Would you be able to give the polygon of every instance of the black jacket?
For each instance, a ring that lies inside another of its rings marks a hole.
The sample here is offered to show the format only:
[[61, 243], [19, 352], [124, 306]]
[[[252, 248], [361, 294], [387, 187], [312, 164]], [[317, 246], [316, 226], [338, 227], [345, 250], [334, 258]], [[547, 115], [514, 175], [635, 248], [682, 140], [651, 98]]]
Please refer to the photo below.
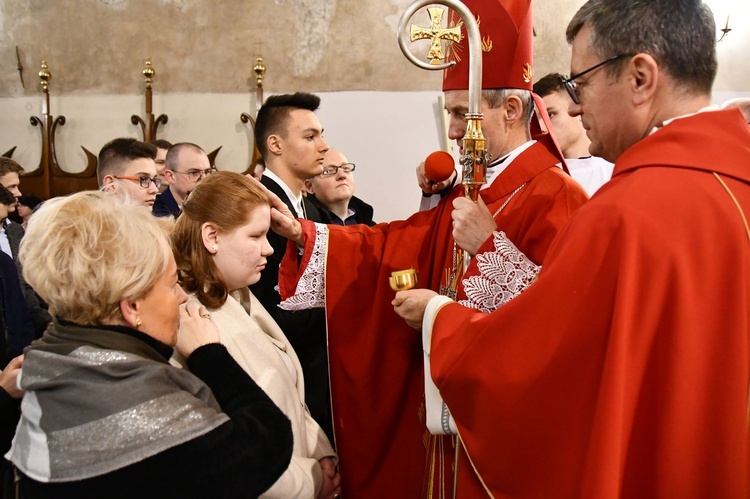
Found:
[[11, 359], [23, 353], [24, 348], [30, 344], [35, 338], [34, 326], [26, 304], [17, 273], [17, 269], [12, 259], [4, 253], [0, 252], [0, 369], [4, 369]]

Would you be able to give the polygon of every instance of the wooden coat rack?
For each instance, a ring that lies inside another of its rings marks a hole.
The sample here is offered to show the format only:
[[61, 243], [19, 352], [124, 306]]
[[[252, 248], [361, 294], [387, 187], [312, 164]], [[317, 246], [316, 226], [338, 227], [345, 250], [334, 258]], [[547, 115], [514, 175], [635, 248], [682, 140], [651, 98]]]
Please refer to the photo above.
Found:
[[[43, 199], [64, 195], [83, 190], [94, 189], [98, 187], [96, 176], [97, 156], [81, 146], [87, 158], [87, 166], [82, 172], [76, 173], [67, 172], [61, 168], [57, 159], [55, 140], [57, 127], [65, 124], [67, 119], [63, 116], [53, 117], [50, 113], [50, 100], [48, 88], [51, 76], [45, 59], [41, 66], [41, 70], [38, 74], [44, 92], [44, 96], [41, 119], [36, 116], [30, 116], [30, 123], [34, 126], [39, 126], [42, 134], [42, 153], [39, 168], [31, 172], [23, 174], [22, 187], [25, 192], [32, 193]], [[12, 154], [14, 148], [8, 152]]]
[[153, 79], [155, 75], [155, 71], [152, 66], [152, 62], [150, 56], [146, 60], [145, 67], [142, 71], [146, 83], [145, 90], [145, 105], [146, 117], [145, 121], [139, 116], [135, 114], [131, 116], [131, 123], [134, 125], [140, 125], [144, 142], [149, 142], [155, 140], [158, 126], [161, 124], [162, 126], [168, 124], [168, 116], [164, 114], [155, 117], [152, 111], [152, 87]]
[[[266, 69], [265, 64], [264, 66], [262, 56], [259, 52], [253, 70], [255, 72], [256, 84], [255, 115], [257, 117], [258, 112], [263, 103], [263, 80]], [[262, 158], [256, 143], [255, 145], [254, 141], [253, 150], [250, 163], [245, 173], [253, 173], [256, 163]], [[240, 116], [241, 123], [250, 124], [254, 137], [255, 125], [255, 118], [248, 113], [243, 112]]]
[[[152, 111], [152, 87], [155, 71], [152, 65], [151, 57], [147, 57], [145, 67], [142, 71], [145, 81], [145, 104], [146, 120], [142, 119], [139, 115], [131, 115], [131, 123], [140, 126], [143, 138], [143, 142], [150, 142], [157, 139], [157, 132], [159, 125], [165, 126], [168, 122], [168, 115], [162, 114], [156, 118]], [[219, 146], [217, 149], [207, 154], [211, 167], [215, 166], [215, 159], [219, 152], [222, 146]]]

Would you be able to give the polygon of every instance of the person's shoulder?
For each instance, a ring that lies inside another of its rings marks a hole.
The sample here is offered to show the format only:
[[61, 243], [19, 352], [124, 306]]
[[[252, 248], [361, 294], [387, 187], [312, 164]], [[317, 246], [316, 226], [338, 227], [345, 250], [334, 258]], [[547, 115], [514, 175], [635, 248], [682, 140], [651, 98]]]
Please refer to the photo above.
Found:
[[615, 165], [600, 157], [594, 156], [586, 156], [588, 157], [568, 159], [565, 160], [569, 170], [589, 170], [608, 169], [611, 171]]
[[18, 235], [22, 236], [26, 233], [22, 225], [14, 221], [7, 219], [5, 227], [6, 233], [9, 237], [12, 235]]
[[602, 167], [613, 168], [614, 164], [610, 162], [603, 158], [596, 156], [590, 156], [582, 159], [588, 164]]
[[272, 178], [267, 175], [263, 175], [260, 180], [261, 184], [265, 187], [270, 191], [276, 195], [286, 204], [291, 204], [291, 200], [282, 186], [278, 181]]
[[357, 215], [359, 222], [369, 225], [374, 225], [373, 217], [374, 211], [372, 206], [361, 199], [355, 196], [350, 199], [349, 206]]
[[303, 199], [303, 203], [305, 206], [306, 214], [306, 218], [314, 222], [326, 224], [332, 224], [332, 219], [329, 210], [321, 203], [316, 198], [314, 202], [311, 198], [312, 195], [308, 194]]
[[317, 198], [314, 194], [307, 194], [305, 197], [308, 201], [318, 208], [322, 208], [323, 206], [322, 204]]
[[304, 199], [309, 203], [306, 207], [308, 218], [315, 222], [327, 224], [331, 224], [332, 220], [330, 212], [313, 194], [307, 194]]
[[280, 184], [275, 180], [268, 175], [263, 174], [260, 179], [261, 184], [273, 191], [276, 190], [283, 190]]
[[173, 215], [173, 210], [178, 207], [170, 190], [169, 187], [161, 193], [157, 194], [152, 207], [152, 214], [159, 217], [163, 217]]
[[579, 184], [574, 179], [572, 175], [563, 170], [559, 163], [557, 165], [551, 166], [541, 171], [536, 177], [545, 181], [556, 185], [561, 188], [577, 190], [583, 190]]
[[160, 203], [165, 204], [169, 203], [170, 201], [174, 202], [174, 196], [171, 191], [171, 187], [167, 187], [162, 193], [157, 194], [155, 201]]

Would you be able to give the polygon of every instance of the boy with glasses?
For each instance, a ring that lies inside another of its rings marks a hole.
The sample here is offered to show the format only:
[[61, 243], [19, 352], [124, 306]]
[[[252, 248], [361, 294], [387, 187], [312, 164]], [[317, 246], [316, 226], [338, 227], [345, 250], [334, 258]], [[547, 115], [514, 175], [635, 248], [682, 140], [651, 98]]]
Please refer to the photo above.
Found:
[[213, 172], [209, 159], [202, 148], [192, 143], [176, 143], [168, 150], [165, 162], [165, 177], [169, 185], [162, 193], [158, 195], [152, 211], [154, 215], [159, 217], [170, 216], [177, 217], [181, 212], [181, 207], [190, 192], [195, 186], [198, 181]]
[[149, 208], [153, 206], [161, 182], [158, 178], [155, 163], [156, 147], [132, 138], [117, 138], [104, 145], [99, 153], [97, 168], [97, 177], [100, 188], [127, 196], [137, 204], [141, 204]]

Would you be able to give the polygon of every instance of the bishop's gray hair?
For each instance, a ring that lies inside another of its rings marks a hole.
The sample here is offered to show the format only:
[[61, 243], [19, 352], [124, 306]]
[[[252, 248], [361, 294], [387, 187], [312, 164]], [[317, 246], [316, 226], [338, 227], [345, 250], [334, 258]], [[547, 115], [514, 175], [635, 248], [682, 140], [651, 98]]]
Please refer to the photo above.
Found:
[[[589, 0], [580, 8], [567, 27], [566, 36], [568, 43], [572, 42], [584, 26], [591, 26], [590, 49], [603, 60], [622, 54], [629, 55], [644, 53], [654, 58], [658, 65], [686, 90], [699, 93], [710, 93], [717, 71], [715, 22], [709, 7], [699, 0]], [[608, 65], [603, 68], [609, 76], [617, 75], [626, 64], [627, 58]]]
[[486, 89], [482, 90], [482, 98], [487, 102], [489, 109], [494, 109], [500, 107], [511, 95], [517, 97], [521, 100], [523, 108], [522, 123], [529, 128], [534, 109], [534, 103], [529, 90], [510, 88], [502, 88], [500, 89]]

